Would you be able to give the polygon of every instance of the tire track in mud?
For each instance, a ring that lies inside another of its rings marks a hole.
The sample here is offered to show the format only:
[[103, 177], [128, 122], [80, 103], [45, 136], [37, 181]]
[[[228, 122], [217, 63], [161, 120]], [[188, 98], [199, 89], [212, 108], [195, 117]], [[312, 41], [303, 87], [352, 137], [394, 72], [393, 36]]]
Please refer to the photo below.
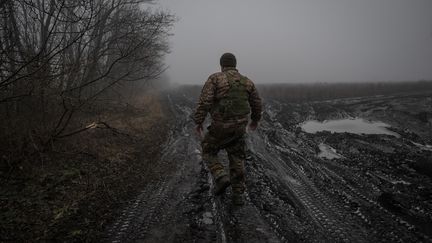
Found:
[[[335, 202], [326, 197], [316, 188], [311, 180], [305, 174], [302, 167], [297, 165], [293, 160], [301, 160], [295, 152], [284, 148], [284, 144], [275, 144], [266, 134], [273, 129], [268, 122], [264, 121], [261, 125], [263, 128], [260, 134], [252, 134], [249, 147], [250, 147], [258, 163], [262, 163], [267, 169], [271, 169], [274, 175], [275, 179], [279, 181], [278, 191], [288, 190], [288, 201], [297, 209], [303, 212], [316, 227], [316, 229], [322, 231], [322, 235], [325, 235], [328, 240], [343, 242], [366, 242], [366, 234], [358, 227], [356, 227], [356, 220], [343, 210], [343, 206], [339, 205]], [[280, 126], [276, 126], [280, 130], [284, 129]], [[278, 134], [284, 134], [283, 131]]]
[[[374, 234], [368, 236], [370, 227], [388, 227], [393, 232], [386, 235], [385, 240], [390, 239], [396, 242], [408, 239], [398, 232], [398, 218], [380, 206], [375, 201], [359, 192], [356, 185], [351, 185], [344, 180], [342, 175], [305, 154], [311, 151], [307, 144], [300, 150], [292, 146], [293, 134], [283, 128], [276, 118], [277, 111], [269, 110], [258, 132], [249, 134], [247, 139], [251, 154], [246, 163], [247, 191], [245, 207], [236, 207], [230, 204], [230, 188], [224, 196], [214, 197], [213, 192], [213, 180], [206, 166], [201, 160], [199, 141], [190, 134], [194, 130], [190, 117], [194, 103], [188, 96], [170, 93], [167, 97], [167, 104], [173, 116], [173, 125], [160, 162], [156, 165], [160, 178], [150, 182], [135, 199], [120, 212], [118, 220], [111, 227], [108, 234], [111, 242], [293, 242], [377, 242], [384, 239]], [[328, 190], [319, 187], [314, 181], [317, 172], [333, 180], [332, 189], [342, 193], [337, 198]], [[381, 213], [377, 221], [372, 222], [367, 218], [368, 213], [376, 214]], [[353, 211], [349, 206], [352, 201], [365, 206]], [[227, 155], [222, 153], [222, 162], [227, 165]], [[364, 212], [370, 206], [374, 207], [373, 212]], [[393, 227], [389, 227], [389, 222], [395, 222]]]
[[[217, 230], [217, 235], [216, 242], [285, 242], [285, 238], [277, 234], [275, 230], [262, 219], [257, 209], [248, 200], [244, 207], [236, 207], [231, 204], [230, 196], [232, 192], [228, 188], [228, 192], [223, 196], [214, 197], [213, 192], [214, 185], [213, 182], [212, 177], [206, 165], [202, 163], [203, 170], [206, 171], [207, 179], [207, 184], [209, 185], [208, 198], [210, 199], [212, 212], [214, 219], [214, 224]], [[191, 112], [191, 106], [195, 103], [190, 101], [189, 106], [179, 106], [177, 102], [176, 109], [183, 111], [176, 114], [177, 116], [186, 118], [190, 116]], [[226, 153], [222, 152], [220, 159], [226, 166], [228, 169], [228, 159]], [[200, 154], [197, 160], [201, 160]], [[183, 99], [188, 99], [185, 95]], [[197, 143], [197, 149], [200, 147]], [[182, 126], [184, 131], [185, 126]], [[193, 126], [188, 129], [193, 129]]]
[[[300, 155], [296, 154], [296, 157], [306, 163], [309, 167], [314, 166], [314, 169], [319, 171], [323, 175], [333, 181], [327, 188], [321, 188], [322, 193], [325, 193], [330, 196], [335, 196], [339, 198], [339, 201], [331, 204], [333, 212], [337, 212], [342, 217], [349, 217], [352, 226], [355, 223], [354, 227], [358, 229], [363, 228], [363, 235], [367, 235], [366, 239], [369, 242], [400, 242], [432, 242], [429, 236], [422, 233], [413, 225], [409, 223], [380, 205], [377, 201], [376, 195], [380, 193], [379, 188], [375, 185], [366, 181], [358, 180], [351, 180], [348, 182], [344, 178], [356, 177], [348, 167], [336, 163], [332, 161], [321, 161], [311, 166], [311, 161], [306, 160]], [[333, 206], [337, 204], [342, 205], [345, 210], [339, 210]], [[352, 204], [357, 205], [356, 210], [349, 210]], [[349, 214], [340, 214], [340, 212], [345, 212]], [[397, 178], [394, 180], [402, 180]], [[367, 232], [365, 229], [369, 229]]]
[[[264, 219], [260, 213], [258, 208], [252, 203], [247, 192], [245, 194], [245, 205], [241, 206], [236, 206], [231, 203], [231, 196], [232, 192], [229, 188], [224, 195], [214, 197], [211, 189], [212, 200], [214, 203], [214, 211], [220, 221], [218, 224], [223, 227], [220, 231], [223, 236], [220, 242], [269, 242], [273, 243], [280, 242], [286, 242], [285, 236], [278, 234], [278, 233], [273, 224], [271, 224]], [[228, 159], [225, 153], [221, 157], [222, 163], [226, 164], [228, 163]], [[208, 172], [209, 183], [213, 190], [213, 183], [210, 172]]]
[[357, 209], [353, 213], [359, 218], [365, 226], [374, 229], [370, 234], [371, 241], [378, 242], [387, 242], [390, 240], [393, 242], [431, 242], [431, 238], [422, 233], [413, 225], [409, 223], [380, 205], [375, 199], [356, 189], [357, 188], [361, 188], [366, 186], [370, 187], [372, 192], [379, 192], [379, 189], [375, 185], [364, 182], [363, 186], [356, 182], [352, 181], [353, 186], [343, 178], [331, 170], [326, 167], [321, 167], [328, 175], [333, 177], [337, 181], [332, 185], [344, 194], [339, 195], [344, 199], [342, 199], [347, 205], [353, 203], [358, 205]]
[[[284, 219], [283, 214], [280, 214], [281, 208], [278, 209], [280, 215], [273, 215], [267, 212], [261, 212], [257, 210], [268, 222], [276, 233], [281, 241], [288, 239], [291, 241], [321, 241], [326, 238], [328, 241], [349, 242], [366, 242], [366, 237], [362, 231], [357, 227], [354, 219], [347, 222], [351, 217], [345, 212], [341, 212], [341, 206], [332, 202], [320, 192], [299, 168], [295, 167], [293, 161], [289, 158], [285, 158], [281, 159], [277, 152], [273, 148], [283, 148], [268, 141], [262, 142], [266, 139], [266, 135], [254, 135], [251, 139], [255, 144], [261, 140], [260, 149], [253, 151], [254, 155], [256, 161], [260, 161], [266, 168], [266, 174], [274, 175], [274, 179], [271, 183], [278, 186], [271, 188], [265, 188], [266, 191], [272, 190], [275, 198], [282, 191], [289, 191], [281, 201], [287, 201], [293, 205], [296, 209], [301, 211], [307, 219], [301, 218], [302, 223], [298, 223], [297, 228], [308, 229], [300, 233], [304, 233], [309, 230], [315, 230], [322, 231], [314, 236], [299, 236], [289, 228], [294, 228], [291, 221]], [[257, 178], [248, 178], [255, 182], [250, 185], [262, 181], [269, 181], [268, 175], [262, 174]], [[262, 200], [254, 201], [256, 208], [262, 207], [263, 198]], [[314, 224], [316, 228], [311, 227], [306, 224]], [[294, 212], [286, 212], [292, 216]], [[281, 224], [287, 228], [280, 227]], [[272, 149], [267, 150], [268, 146]], [[281, 128], [281, 125], [276, 127]]]
[[[122, 212], [119, 218], [110, 229], [108, 235], [112, 242], [130, 242], [134, 241], [147, 242], [161, 242], [167, 240], [174, 241], [173, 235], [181, 232], [170, 232], [171, 236], [165, 232], [164, 226], [171, 224], [180, 218], [179, 215], [178, 205], [184, 202], [180, 200], [186, 198], [196, 180], [199, 180], [193, 175], [198, 174], [200, 167], [200, 159], [197, 155], [196, 145], [196, 141], [190, 139], [185, 127], [186, 123], [184, 116], [174, 116], [183, 119], [177, 121], [171, 129], [169, 138], [164, 147], [163, 155], [158, 163], [155, 167], [159, 175], [159, 179], [149, 182], [142, 192]], [[171, 107], [173, 113], [180, 113]]]
[[187, 190], [182, 188], [176, 188], [176, 184], [178, 184], [180, 176], [184, 171], [184, 166], [178, 166], [175, 173], [167, 176], [161, 176], [160, 179], [150, 182], [133, 203], [124, 209], [121, 216], [112, 229], [112, 242], [124, 242], [135, 241], [141, 239], [146, 239], [148, 235], [153, 233], [155, 226], [159, 226], [169, 222], [174, 215], [171, 213], [164, 213], [167, 212], [172, 212], [172, 208], [175, 208], [177, 202], [172, 200], [173, 197], [178, 198], [182, 194], [181, 190]]
[[[338, 218], [343, 220], [345, 225], [349, 225], [347, 229], [355, 229], [354, 233], [354, 238], [359, 241], [376, 242], [431, 242], [430, 238], [422, 233], [412, 225], [393, 213], [382, 207], [376, 200], [376, 196], [371, 198], [371, 194], [381, 192], [373, 183], [359, 184], [359, 180], [348, 183], [343, 177], [348, 178], [351, 168], [344, 168], [334, 171], [330, 169], [335, 166], [329, 167], [310, 157], [306, 159], [299, 151], [295, 149], [289, 150], [284, 148], [286, 144], [282, 143], [287, 139], [279, 139], [269, 138], [268, 134], [276, 134], [268, 131], [261, 136], [270, 152], [280, 153], [282, 160], [290, 161], [287, 164], [296, 168], [297, 175], [301, 175], [308, 186], [313, 188], [315, 193], [313, 197], [319, 199], [318, 203], [331, 209], [330, 211]], [[268, 106], [270, 113], [268, 116], [271, 120], [272, 126], [269, 125], [265, 130], [274, 131], [275, 127], [279, 130], [283, 137], [288, 134], [279, 123], [276, 117], [282, 110], [279, 104], [279, 109]], [[311, 180], [307, 176], [303, 168], [309, 169], [309, 176], [317, 177], [324, 176], [331, 179], [333, 183], [329, 185], [331, 189], [327, 188], [317, 188]], [[358, 205], [355, 211], [349, 208], [351, 204]], [[344, 235], [340, 235], [339, 240], [347, 240]], [[262, 156], [266, 162], [272, 161]], [[332, 197], [331, 203], [324, 198], [330, 199]], [[303, 148], [305, 151], [314, 149]], [[352, 236], [352, 230], [348, 233]], [[369, 187], [369, 192], [366, 188], [364, 187]], [[274, 148], [280, 151], [274, 151]]]
[[[214, 197], [213, 192], [213, 180], [205, 164], [201, 160], [198, 141], [188, 134], [194, 128], [188, 118], [191, 113], [191, 107], [169, 99], [176, 125], [172, 129], [170, 137], [165, 146], [164, 152], [159, 165], [161, 171], [172, 166], [173, 172], [165, 175], [161, 174], [161, 179], [150, 182], [144, 189], [121, 213], [118, 219], [109, 230], [109, 239], [113, 242], [221, 242], [286, 242], [284, 236], [278, 234], [273, 225], [268, 223], [261, 216], [258, 209], [248, 199], [244, 207], [236, 208], [231, 205], [230, 192], [221, 197]], [[180, 227], [182, 232], [176, 232], [171, 227]], [[222, 160], [227, 163], [226, 154]]]

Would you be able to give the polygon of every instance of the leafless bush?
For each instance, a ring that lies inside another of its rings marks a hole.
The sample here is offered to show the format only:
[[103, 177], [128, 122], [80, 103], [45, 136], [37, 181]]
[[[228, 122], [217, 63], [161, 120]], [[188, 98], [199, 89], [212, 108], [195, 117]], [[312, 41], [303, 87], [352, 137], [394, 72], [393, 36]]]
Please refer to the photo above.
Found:
[[172, 15], [161, 11], [154, 11], [149, 6], [152, 0], [2, 0], [0, 4], [0, 113], [2, 118], [0, 122], [2, 146], [20, 150], [30, 147], [41, 150], [56, 139], [71, 133], [68, 129], [72, 119], [82, 110], [96, 105], [103, 106], [116, 101], [114, 97], [124, 89], [157, 77], [164, 71], [162, 59], [168, 48], [166, 40], [170, 28], [174, 20]]

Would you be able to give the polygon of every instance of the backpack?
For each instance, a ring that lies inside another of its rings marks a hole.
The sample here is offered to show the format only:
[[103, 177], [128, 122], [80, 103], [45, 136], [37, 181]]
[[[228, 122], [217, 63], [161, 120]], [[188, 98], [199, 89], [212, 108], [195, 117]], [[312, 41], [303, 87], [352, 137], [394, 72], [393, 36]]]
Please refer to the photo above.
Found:
[[249, 94], [246, 87], [247, 77], [241, 76], [239, 80], [227, 73], [225, 73], [226, 77], [229, 82], [229, 89], [226, 95], [217, 102], [215, 109], [215, 111], [222, 115], [223, 119], [228, 119], [233, 118], [244, 117], [250, 113], [249, 98]]

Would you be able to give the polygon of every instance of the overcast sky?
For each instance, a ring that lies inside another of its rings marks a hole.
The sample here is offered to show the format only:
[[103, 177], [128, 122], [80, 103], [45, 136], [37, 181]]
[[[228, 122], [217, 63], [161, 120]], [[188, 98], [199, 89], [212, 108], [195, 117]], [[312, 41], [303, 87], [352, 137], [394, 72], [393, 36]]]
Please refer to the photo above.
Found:
[[432, 0], [160, 0], [161, 9], [168, 10], [179, 18], [173, 29], [173, 35], [170, 40], [171, 52], [165, 60], [169, 66], [168, 74], [172, 82], [202, 84], [210, 74], [219, 71], [219, 58], [225, 51], [236, 54], [239, 71], [257, 83], [369, 81], [408, 80], [432, 79]]

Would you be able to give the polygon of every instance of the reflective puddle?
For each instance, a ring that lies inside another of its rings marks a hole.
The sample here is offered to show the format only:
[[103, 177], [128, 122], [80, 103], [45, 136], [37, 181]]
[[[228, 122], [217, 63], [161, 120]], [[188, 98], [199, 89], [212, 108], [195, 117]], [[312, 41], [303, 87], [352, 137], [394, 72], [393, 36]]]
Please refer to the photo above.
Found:
[[323, 143], [321, 143], [320, 145], [319, 143], [320, 154], [319, 152], [318, 157], [323, 158], [330, 159], [330, 160], [334, 159], [338, 159], [343, 157], [343, 156], [337, 153], [335, 149], [328, 145]]
[[361, 118], [354, 119], [349, 119], [333, 120], [321, 122], [313, 120], [305, 122], [301, 126], [302, 130], [308, 133], [315, 133], [321, 131], [328, 131], [336, 133], [341, 133], [345, 132], [359, 134], [384, 134], [391, 135], [396, 137], [400, 137], [400, 135], [387, 129], [387, 127], [391, 127], [387, 124], [382, 122], [370, 122]]

